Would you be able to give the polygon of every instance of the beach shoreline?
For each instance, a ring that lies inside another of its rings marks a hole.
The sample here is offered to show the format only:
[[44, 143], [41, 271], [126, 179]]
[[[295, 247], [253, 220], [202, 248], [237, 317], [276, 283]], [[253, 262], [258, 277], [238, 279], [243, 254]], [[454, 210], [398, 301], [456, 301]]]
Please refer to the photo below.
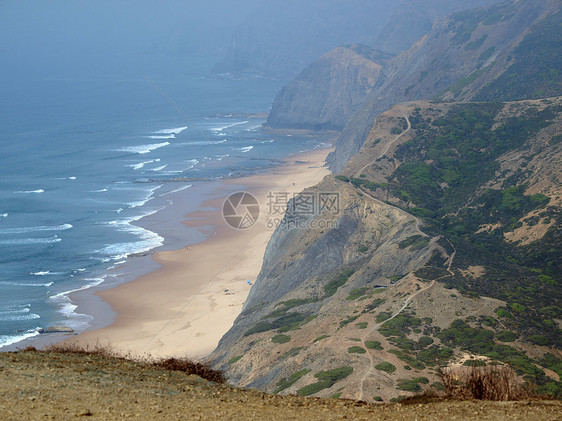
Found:
[[[218, 182], [207, 191], [205, 200], [198, 210], [171, 217], [176, 219], [161, 223], [177, 224], [179, 219], [182, 225], [206, 238], [180, 249], [159, 251], [151, 255], [134, 258], [131, 264], [141, 271], [135, 279], [116, 285], [107, 284], [98, 290], [74, 294], [71, 298], [78, 306], [77, 311], [82, 311], [105, 305], [106, 317], [97, 316], [92, 328], [73, 336], [53, 336], [54, 342], [66, 341], [83, 345], [108, 344], [120, 352], [158, 357], [185, 356], [195, 359], [202, 359], [212, 351], [240, 313], [251, 286], [259, 274], [266, 246], [275, 228], [267, 227], [267, 197], [269, 192], [286, 192], [292, 195], [318, 183], [329, 172], [324, 161], [331, 148], [322, 148], [289, 157], [280, 165], [264, 173]], [[250, 229], [237, 230], [227, 225], [222, 215], [222, 204], [229, 195], [239, 191], [248, 191], [259, 201], [262, 217]], [[183, 198], [192, 192], [188, 189]]]

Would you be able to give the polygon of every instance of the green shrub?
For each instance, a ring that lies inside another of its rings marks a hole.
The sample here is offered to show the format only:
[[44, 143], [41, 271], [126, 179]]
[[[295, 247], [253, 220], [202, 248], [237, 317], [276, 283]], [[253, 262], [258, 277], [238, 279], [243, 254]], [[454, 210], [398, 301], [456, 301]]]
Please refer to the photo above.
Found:
[[342, 380], [349, 376], [353, 372], [353, 368], [349, 366], [346, 366], [334, 369], [325, 371], [320, 371], [314, 375], [317, 379], [327, 381], [334, 383], [338, 381]]
[[398, 390], [400, 390], [412, 392], [421, 392], [422, 389], [419, 384], [414, 380], [416, 379], [400, 379], [402, 380], [398, 380], [397, 387]]
[[497, 334], [496, 337], [499, 341], [504, 342], [512, 342], [516, 340], [519, 336], [519, 334], [512, 331], [502, 331]]
[[320, 336], [314, 340], [314, 344], [315, 343], [322, 340], [327, 338], [331, 336], [329, 335], [322, 335]]
[[314, 375], [319, 381], [315, 383], [305, 386], [297, 391], [298, 396], [308, 396], [316, 393], [324, 389], [332, 387], [336, 382], [346, 378], [348, 376], [353, 372], [353, 368], [349, 366], [345, 366], [336, 369], [324, 371], [320, 371]]
[[423, 336], [419, 338], [418, 342], [419, 346], [424, 347], [426, 347], [432, 344], [433, 344], [434, 340], [430, 337], [426, 336]]
[[291, 337], [287, 335], [282, 334], [278, 334], [278, 335], [273, 336], [271, 340], [274, 343], [278, 344], [282, 344], [290, 341], [291, 339]]
[[345, 284], [349, 278], [353, 275], [354, 271], [353, 269], [349, 269], [342, 272], [324, 286], [324, 290], [327, 298], [335, 294], [339, 288]]
[[393, 315], [389, 312], [380, 312], [375, 318], [377, 323], [380, 323], [390, 318]]
[[396, 371], [396, 367], [392, 364], [388, 362], [382, 362], [376, 365], [375, 364], [375, 369], [386, 372], [390, 374]]
[[348, 182], [350, 181], [348, 177], [344, 175], [337, 175], [335, 178], [340, 181]]
[[529, 335], [529, 340], [533, 343], [537, 345], [544, 346], [546, 346], [550, 344], [550, 340], [546, 337], [542, 335], [531, 335], [530, 337]]
[[367, 351], [363, 348], [359, 346], [351, 346], [353, 347], [349, 347], [347, 352], [350, 353], [365, 354], [366, 352]]
[[340, 328], [341, 328], [354, 321], [361, 316], [359, 315], [353, 315], [355, 316], [350, 316], [346, 319], [342, 320], [340, 323]]
[[366, 329], [368, 325], [368, 322], [359, 322], [361, 323], [356, 323], [355, 326], [360, 329]]
[[294, 384], [302, 377], [307, 374], [312, 370], [308, 369], [304, 369], [299, 371], [298, 371], [290, 375], [289, 378], [284, 378], [278, 381], [276, 385], [278, 387], [272, 393], [276, 394], [286, 389]]
[[237, 356], [236, 356], [232, 358], [228, 361], [228, 364], [233, 364], [240, 360], [243, 356], [244, 355], [239, 355]]
[[495, 312], [499, 317], [510, 318], [511, 316], [510, 312], [506, 309], [501, 307], [495, 310]]
[[366, 246], [362, 246], [357, 250], [361, 253], [364, 253], [368, 251], [369, 248]]
[[378, 396], [374, 396], [373, 399], [376, 402], [383, 402], [383, 401], [382, 397]]
[[309, 396], [316, 393], [320, 392], [320, 391], [331, 387], [333, 384], [327, 381], [318, 381], [320, 382], [313, 383], [303, 387], [297, 390], [297, 395], [300, 396]]
[[345, 299], [350, 301], [352, 300], [355, 300], [365, 295], [369, 289], [368, 287], [360, 287], [362, 288], [352, 289], [354, 290], [350, 291], [348, 297]]
[[420, 370], [425, 369], [425, 364], [419, 361], [415, 358], [408, 354], [404, 352], [399, 350], [392, 349], [387, 352], [392, 353], [395, 355], [401, 360], [408, 364], [414, 368]]
[[365, 346], [369, 349], [377, 350], [381, 350], [384, 348], [381, 346], [381, 342], [377, 341], [365, 341]]

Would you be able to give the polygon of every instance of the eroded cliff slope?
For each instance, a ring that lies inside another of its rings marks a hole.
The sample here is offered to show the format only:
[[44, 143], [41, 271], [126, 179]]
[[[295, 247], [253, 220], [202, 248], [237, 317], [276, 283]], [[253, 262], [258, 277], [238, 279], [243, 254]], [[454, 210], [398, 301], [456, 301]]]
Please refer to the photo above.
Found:
[[332, 207], [316, 215], [304, 215], [289, 208], [286, 224], [278, 226], [267, 248], [264, 264], [243, 311], [212, 355], [215, 366], [225, 370], [230, 380], [237, 385], [260, 388], [271, 392], [380, 401], [442, 387], [436, 369], [466, 365], [510, 364], [521, 377], [536, 383], [542, 392], [560, 393], [561, 358], [560, 265], [560, 170], [562, 123], [562, 101], [558, 98], [500, 104], [470, 103], [462, 104], [419, 102], [400, 104], [378, 117], [360, 153], [352, 159], [341, 174], [329, 177], [303, 194], [335, 193], [340, 202], [336, 213]]
[[549, 0], [538, 2], [531, 0], [515, 0], [493, 6], [456, 13], [437, 22], [429, 33], [407, 51], [394, 58], [384, 70], [372, 92], [357, 112], [352, 115], [338, 140], [336, 149], [330, 160], [331, 169], [336, 172], [341, 171], [351, 157], [358, 152], [372, 127], [373, 119], [399, 102], [437, 97], [446, 100], [467, 101], [473, 99], [491, 101], [529, 99], [560, 95], [562, 91], [559, 74], [562, 57], [559, 46], [562, 24], [559, 1]]
[[307, 129], [318, 130], [342, 130], [352, 113], [356, 111], [364, 100], [371, 92], [377, 81], [383, 67], [392, 56], [361, 45], [353, 45], [334, 49], [326, 54], [306, 68], [297, 78], [287, 85], [276, 95], [266, 125], [275, 128]]

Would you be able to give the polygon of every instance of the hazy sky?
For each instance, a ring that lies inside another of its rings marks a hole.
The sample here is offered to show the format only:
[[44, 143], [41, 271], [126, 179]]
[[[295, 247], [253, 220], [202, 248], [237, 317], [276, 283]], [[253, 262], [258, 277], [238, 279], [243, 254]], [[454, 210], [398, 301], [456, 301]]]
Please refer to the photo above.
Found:
[[144, 65], [159, 55], [185, 57], [192, 53], [205, 51], [218, 57], [228, 44], [235, 26], [257, 6], [259, 0], [241, 0], [236, 2], [224, 0], [189, 1], [171, 0], [0, 0], [0, 60], [2, 73], [16, 75], [26, 73], [73, 73], [97, 69], [109, 71]]

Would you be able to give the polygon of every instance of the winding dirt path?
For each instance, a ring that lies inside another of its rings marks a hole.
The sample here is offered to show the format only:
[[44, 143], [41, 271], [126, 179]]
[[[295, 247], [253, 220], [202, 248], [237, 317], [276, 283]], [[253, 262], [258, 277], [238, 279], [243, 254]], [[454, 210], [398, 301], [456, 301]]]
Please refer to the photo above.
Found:
[[[455, 274], [451, 269], [456, 253], [456, 249], [449, 240], [445, 238], [454, 250], [449, 257], [447, 269], [450, 275], [445, 275], [435, 279], [426, 287], [409, 296], [404, 302], [401, 308], [397, 311], [388, 319], [380, 323], [376, 324], [361, 337], [361, 341], [368, 351], [365, 342], [369, 336], [376, 331], [385, 323], [393, 319], [403, 312], [408, 306], [418, 295], [427, 291], [433, 287], [437, 280]], [[411, 123], [408, 116], [404, 116], [407, 123], [407, 129], [401, 133], [389, 143], [381, 154], [376, 158], [364, 166], [355, 174], [355, 178], [360, 177], [364, 170], [375, 163], [379, 159], [386, 155], [390, 147], [410, 131], [411, 127]], [[381, 201], [359, 186], [355, 186], [350, 182], [351, 184], [364, 195], [368, 197], [372, 200], [382, 205], [392, 206], [403, 214], [407, 215], [409, 219], [415, 221], [416, 230], [425, 235], [420, 229], [421, 220], [400, 208]], [[364, 374], [361, 380], [358, 400], [362, 401], [364, 397], [364, 384], [367, 378], [373, 373], [374, 365], [374, 361], [372, 353], [367, 351], [367, 355], [369, 359], [369, 364], [368, 369], [364, 370]]]

